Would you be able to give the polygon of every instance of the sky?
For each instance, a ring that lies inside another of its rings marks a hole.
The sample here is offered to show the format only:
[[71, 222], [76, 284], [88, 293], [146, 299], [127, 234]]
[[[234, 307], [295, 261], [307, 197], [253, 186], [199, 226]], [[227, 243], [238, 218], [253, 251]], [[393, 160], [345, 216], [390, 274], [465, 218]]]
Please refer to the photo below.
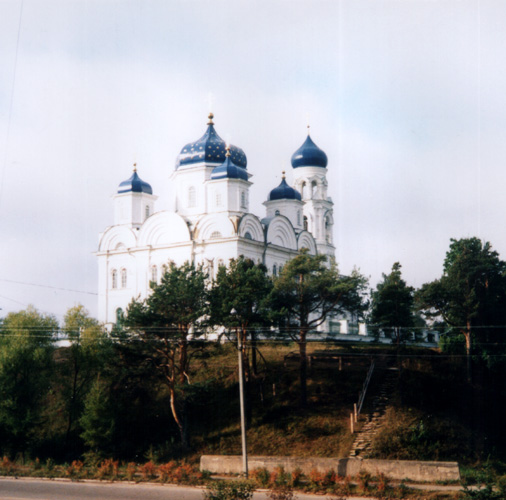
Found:
[[0, 317], [30, 305], [61, 320], [67, 309], [81, 302], [94, 317], [97, 312], [97, 246], [99, 233], [114, 222], [112, 199], [120, 182], [128, 178], [136, 161], [140, 177], [151, 184], [158, 198], [156, 210], [170, 209], [170, 175], [180, 148], [204, 134], [209, 111], [214, 112], [216, 132], [245, 151], [252, 179], [250, 209], [262, 217], [268, 192], [279, 184], [284, 169], [291, 183], [291, 155], [305, 140], [309, 123], [313, 141], [327, 153], [329, 193], [334, 202], [336, 258], [342, 274], [358, 267], [373, 287], [399, 261], [406, 281], [416, 288], [439, 277], [451, 238], [478, 237], [489, 242], [506, 260], [506, 63], [506, 2], [499, 0], [131, 0], [0, 0]]

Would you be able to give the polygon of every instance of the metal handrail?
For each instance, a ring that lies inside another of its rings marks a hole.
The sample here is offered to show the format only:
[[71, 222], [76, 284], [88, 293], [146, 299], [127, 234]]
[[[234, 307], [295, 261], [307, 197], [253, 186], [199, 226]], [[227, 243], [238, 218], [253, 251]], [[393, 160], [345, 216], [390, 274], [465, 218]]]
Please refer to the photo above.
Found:
[[375, 362], [376, 361], [372, 360], [365, 380], [363, 386], [362, 390], [360, 393], [358, 402], [357, 407], [357, 418], [360, 413], [362, 408], [366, 393], [369, 383], [372, 377], [372, 374], [374, 370], [375, 366]]

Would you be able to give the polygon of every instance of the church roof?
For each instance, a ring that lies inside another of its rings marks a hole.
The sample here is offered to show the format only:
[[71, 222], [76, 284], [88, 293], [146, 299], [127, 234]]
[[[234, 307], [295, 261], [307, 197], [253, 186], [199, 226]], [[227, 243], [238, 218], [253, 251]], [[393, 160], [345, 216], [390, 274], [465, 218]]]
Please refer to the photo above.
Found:
[[285, 199], [301, 200], [301, 195], [298, 191], [287, 184], [284, 175], [280, 184], [280, 185], [272, 190], [269, 195], [268, 201], [271, 201]]
[[211, 179], [223, 179], [223, 178], [248, 180], [248, 174], [245, 168], [243, 168], [235, 164], [232, 160], [231, 151], [230, 156], [226, 156], [226, 158], [222, 165], [218, 166], [214, 168], [211, 174]]
[[295, 168], [309, 166], [313, 166], [326, 168], [328, 161], [327, 154], [314, 143], [309, 134], [300, 148], [293, 154], [291, 159], [292, 167]]
[[[201, 138], [194, 142], [189, 143], [184, 146], [178, 156], [176, 163], [176, 169], [183, 165], [189, 165], [202, 162], [211, 163], [216, 163], [220, 164], [224, 162], [226, 151], [226, 143], [216, 132], [214, 128], [214, 124], [212, 120], [214, 114], [210, 113], [209, 118], [208, 127], [205, 133]], [[239, 167], [246, 168], [247, 164], [247, 159], [243, 150], [237, 146], [230, 145], [230, 152], [232, 161]]]
[[118, 194], [130, 192], [142, 193], [153, 194], [151, 185], [144, 181], [138, 176], [136, 167], [131, 177], [125, 181], [121, 182], [118, 188]]

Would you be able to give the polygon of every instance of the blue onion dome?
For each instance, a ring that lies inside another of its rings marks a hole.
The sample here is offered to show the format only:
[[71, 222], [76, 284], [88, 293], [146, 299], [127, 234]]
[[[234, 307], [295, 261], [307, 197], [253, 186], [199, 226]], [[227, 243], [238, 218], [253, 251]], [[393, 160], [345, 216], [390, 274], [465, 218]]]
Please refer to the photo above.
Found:
[[218, 166], [214, 168], [211, 174], [211, 179], [225, 179], [223, 178], [248, 180], [248, 174], [245, 168], [236, 165], [232, 159], [231, 146], [227, 146], [226, 151], [226, 158], [222, 165]]
[[[201, 138], [194, 142], [185, 145], [178, 156], [176, 162], [176, 170], [181, 166], [194, 164], [202, 162], [222, 164], [224, 162], [226, 153], [226, 142], [215, 132], [213, 120], [214, 115], [210, 112], [207, 131]], [[230, 148], [231, 160], [239, 167], [246, 168], [247, 164], [247, 159], [245, 153], [241, 148], [231, 145]]]
[[291, 159], [292, 167], [294, 168], [312, 166], [326, 168], [328, 161], [326, 153], [317, 146], [312, 140], [309, 134], [308, 134], [307, 138], [300, 148], [294, 153]]
[[271, 201], [284, 199], [301, 200], [301, 194], [295, 189], [289, 186], [286, 182], [284, 172], [283, 173], [282, 180], [279, 186], [273, 189], [269, 194], [268, 201]]
[[141, 193], [153, 194], [151, 185], [141, 179], [140, 178], [137, 173], [136, 164], [134, 165], [133, 175], [127, 180], [121, 182], [118, 188], [118, 194], [130, 192]]

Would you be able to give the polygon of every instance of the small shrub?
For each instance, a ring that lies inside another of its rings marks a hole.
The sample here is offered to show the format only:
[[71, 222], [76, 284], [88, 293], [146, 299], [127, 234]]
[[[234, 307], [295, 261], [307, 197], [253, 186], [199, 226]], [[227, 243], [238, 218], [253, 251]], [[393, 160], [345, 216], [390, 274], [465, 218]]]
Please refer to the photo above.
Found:
[[267, 494], [267, 498], [271, 500], [294, 500], [294, 494], [291, 485], [283, 484], [285, 485], [275, 485]]
[[251, 471], [250, 475], [257, 485], [261, 487], [266, 487], [269, 485], [270, 475], [269, 471], [265, 468], [261, 468], [257, 468], [252, 471]]
[[9, 475], [15, 470], [15, 464], [8, 457], [4, 455], [2, 459], [2, 465], [1, 465], [3, 472]]
[[214, 483], [211, 488], [204, 493], [204, 500], [248, 500], [252, 499], [254, 490], [254, 484], [248, 481], [236, 481], [232, 482], [222, 482]]
[[40, 459], [38, 458], [36, 458], [33, 464], [33, 469], [36, 471], [40, 470], [42, 466], [41, 467]]
[[318, 489], [321, 487], [323, 481], [324, 475], [317, 470], [316, 469], [312, 469], [309, 476], [310, 483], [314, 490], [315, 488]]
[[371, 478], [370, 474], [364, 471], [361, 471], [357, 476], [357, 482], [360, 490], [364, 493], [368, 493], [369, 491], [370, 482]]
[[156, 465], [151, 461], [149, 461], [140, 467], [140, 471], [144, 480], [149, 480], [155, 478], [157, 469]]
[[129, 481], [133, 481], [136, 473], [137, 471], [137, 467], [135, 463], [133, 462], [129, 462], [126, 469], [126, 474], [127, 478]]
[[105, 459], [98, 468], [97, 472], [97, 476], [99, 479], [103, 479], [107, 477], [113, 478], [117, 478], [118, 474], [118, 470], [119, 462], [111, 459]]
[[52, 458], [48, 458], [46, 461], [46, 471], [50, 473], [53, 472], [54, 468], [54, 461]]
[[71, 478], [79, 478], [81, 475], [84, 464], [79, 460], [74, 460], [71, 464], [66, 467], [65, 472], [66, 475]]
[[158, 466], [158, 470], [159, 476], [160, 481], [164, 483], [171, 479], [173, 474], [176, 467], [176, 463], [172, 461], [169, 462]]
[[389, 482], [388, 478], [385, 474], [381, 473], [379, 473], [377, 478], [376, 487], [376, 495], [380, 498], [384, 498], [386, 494], [389, 487]]
[[178, 467], [174, 470], [173, 477], [174, 482], [178, 484], [183, 483], [188, 483], [193, 472], [192, 467], [188, 464], [182, 464], [182, 465]]
[[301, 469], [297, 467], [291, 474], [291, 483], [292, 487], [296, 487], [300, 486], [302, 478], [303, 478], [303, 474]]

